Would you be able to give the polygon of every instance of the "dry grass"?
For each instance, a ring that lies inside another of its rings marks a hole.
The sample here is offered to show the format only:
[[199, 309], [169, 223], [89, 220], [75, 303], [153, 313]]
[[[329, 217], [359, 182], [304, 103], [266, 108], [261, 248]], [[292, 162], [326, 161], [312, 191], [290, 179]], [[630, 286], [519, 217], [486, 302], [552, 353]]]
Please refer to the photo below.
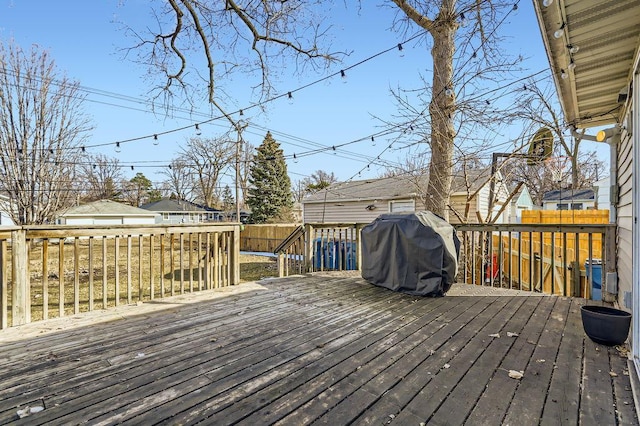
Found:
[[[185, 238], [181, 257], [178, 241], [174, 241], [174, 249], [170, 251], [170, 241], [166, 239], [162, 248], [159, 239], [154, 240], [153, 255], [148, 239], [143, 239], [141, 251], [138, 238], [132, 238], [130, 256], [127, 260], [127, 239], [120, 239], [118, 243], [118, 255], [116, 259], [116, 239], [107, 239], [105, 251], [100, 240], [92, 242], [90, 253], [88, 240], [79, 240], [74, 244], [64, 244], [62, 268], [60, 262], [59, 244], [48, 244], [46, 278], [44, 269], [42, 244], [32, 244], [29, 251], [29, 271], [31, 286], [31, 315], [33, 322], [44, 318], [46, 300], [48, 318], [60, 316], [60, 294], [63, 293], [63, 310], [65, 315], [96, 309], [101, 309], [116, 305], [116, 294], [118, 294], [118, 304], [148, 300], [152, 298], [164, 297], [207, 288], [204, 272], [206, 249], [194, 239], [191, 243]], [[277, 263], [275, 257], [240, 254], [240, 282], [247, 282], [277, 276]], [[230, 268], [224, 251], [219, 257], [219, 283], [210, 285], [216, 287], [228, 285]], [[7, 294], [11, 294], [11, 280], [9, 279]], [[11, 305], [8, 314], [11, 324]], [[11, 259], [10, 248], [7, 257]], [[90, 307], [91, 293], [93, 302]]]

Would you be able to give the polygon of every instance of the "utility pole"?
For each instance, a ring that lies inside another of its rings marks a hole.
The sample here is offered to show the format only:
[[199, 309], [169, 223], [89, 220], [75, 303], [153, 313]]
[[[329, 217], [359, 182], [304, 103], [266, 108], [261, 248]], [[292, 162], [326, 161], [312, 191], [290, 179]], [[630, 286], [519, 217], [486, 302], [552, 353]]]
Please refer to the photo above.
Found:
[[240, 217], [240, 155], [242, 151], [241, 147], [242, 143], [242, 131], [247, 127], [247, 123], [242, 123], [242, 121], [238, 121], [236, 124], [237, 137], [235, 163], [235, 180], [236, 216], [236, 220], [239, 224], [241, 222]]

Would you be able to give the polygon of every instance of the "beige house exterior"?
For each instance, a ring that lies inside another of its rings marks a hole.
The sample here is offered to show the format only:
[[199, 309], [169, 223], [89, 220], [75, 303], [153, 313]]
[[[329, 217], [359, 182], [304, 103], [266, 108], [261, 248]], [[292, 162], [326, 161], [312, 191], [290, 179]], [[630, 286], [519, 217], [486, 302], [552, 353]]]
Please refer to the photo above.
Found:
[[631, 351], [636, 370], [640, 370], [640, 229], [640, 175], [639, 171], [640, 157], [640, 0], [558, 0], [551, 2], [533, 1], [554, 80], [566, 122], [577, 129], [590, 129], [586, 138], [609, 144], [611, 150], [610, 191], [610, 222], [616, 224], [617, 242], [614, 270], [607, 272], [603, 294], [616, 300], [618, 306], [632, 313]]
[[[368, 223], [385, 213], [413, 212], [424, 210], [425, 191], [427, 186], [425, 177], [403, 176], [336, 183], [321, 191], [307, 196], [302, 200], [304, 223]], [[507, 222], [510, 212], [508, 206], [502, 208], [508, 197], [508, 190], [498, 173], [495, 185], [492, 190], [488, 168], [480, 171], [468, 171], [454, 176], [451, 195], [448, 222], [453, 223], [476, 223], [488, 217], [490, 193], [494, 192], [495, 198], [492, 208], [494, 216], [498, 215], [497, 223]]]

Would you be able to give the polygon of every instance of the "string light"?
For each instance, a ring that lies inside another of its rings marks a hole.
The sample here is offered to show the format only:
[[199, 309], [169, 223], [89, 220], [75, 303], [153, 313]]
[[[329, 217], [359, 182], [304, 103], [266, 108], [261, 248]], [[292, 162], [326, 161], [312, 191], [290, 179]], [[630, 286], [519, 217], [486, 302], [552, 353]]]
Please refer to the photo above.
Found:
[[550, 6], [553, 2], [553, 0], [543, 0], [542, 3], [543, 6], [546, 7]]
[[569, 64], [567, 68], [571, 71], [573, 71], [576, 67], [576, 65], [572, 59]]
[[243, 109], [240, 109], [239, 111], [239, 115], [242, 116], [244, 115]]
[[291, 104], [293, 103], [293, 99], [292, 92], [288, 92], [288, 95], [287, 93], [289, 103]]
[[561, 69], [561, 78], [563, 79], [567, 79], [568, 77], [568, 75], [564, 69]]
[[293, 155], [294, 163], [298, 163], [298, 160], [296, 154], [294, 153]]
[[116, 142], [115, 147], [115, 152], [120, 153], [121, 151], [120, 142]]
[[81, 146], [81, 152], [84, 152], [82, 153], [86, 152], [85, 146]]
[[201, 130], [199, 126], [199, 124], [195, 124], [196, 135], [199, 136], [202, 134]]
[[566, 46], [568, 48], [570, 53], [572, 54], [576, 54], [579, 50], [579, 46], [570, 44]]
[[560, 28], [554, 32], [554, 38], [558, 39], [562, 37], [564, 34], [565, 23], [563, 22]]
[[159, 143], [158, 136], [159, 135], [155, 134], [153, 136], [153, 145], [156, 145], [156, 147]]

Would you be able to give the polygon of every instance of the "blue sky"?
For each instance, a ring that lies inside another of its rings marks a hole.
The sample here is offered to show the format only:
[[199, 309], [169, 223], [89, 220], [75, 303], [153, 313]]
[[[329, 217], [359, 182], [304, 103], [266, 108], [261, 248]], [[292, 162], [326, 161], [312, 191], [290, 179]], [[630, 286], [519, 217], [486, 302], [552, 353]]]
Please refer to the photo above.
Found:
[[[170, 118], [152, 114], [143, 102], [150, 88], [145, 77], [146, 70], [123, 57], [122, 49], [131, 45], [117, 21], [139, 28], [152, 24], [150, 1], [136, 0], [84, 0], [62, 1], [38, 0], [0, 0], [0, 38], [5, 41], [12, 39], [25, 50], [34, 43], [49, 50], [58, 68], [89, 90], [85, 107], [95, 126], [89, 145], [104, 144], [108, 146], [89, 149], [91, 153], [102, 153], [118, 158], [127, 168], [123, 170], [128, 178], [140, 171], [155, 181], [161, 180], [157, 172], [167, 165], [194, 131], [190, 129], [161, 136], [156, 146], [150, 138], [123, 144], [119, 153], [115, 151], [115, 142], [161, 133], [205, 120], [202, 115], [195, 116], [179, 113]], [[293, 102], [281, 99], [269, 103], [264, 114], [245, 114], [250, 124], [243, 138], [256, 146], [261, 143], [268, 128], [289, 157], [324, 145], [329, 147], [362, 138], [382, 130], [380, 121], [373, 116], [389, 120], [397, 111], [388, 89], [399, 87], [414, 88], [419, 86], [419, 76], [431, 68], [430, 52], [424, 45], [417, 46], [407, 43], [402, 52], [393, 50], [348, 71], [346, 79], [336, 77], [295, 93]], [[403, 37], [389, 30], [393, 17], [392, 9], [375, 7], [369, 2], [358, 14], [355, 9], [336, 9], [331, 18], [333, 45], [336, 49], [352, 51], [342, 64], [335, 65], [329, 72], [334, 73], [377, 53], [396, 46]], [[365, 167], [388, 146], [388, 141], [379, 138], [375, 146], [368, 140], [350, 145], [335, 155], [330, 151], [287, 161], [292, 181], [299, 180], [319, 169], [334, 173], [341, 180], [373, 177], [381, 173], [379, 167]], [[503, 46], [510, 54], [526, 56], [522, 77], [549, 67], [531, 2], [523, 0], [501, 28], [501, 35], [506, 38]], [[309, 74], [280, 81], [276, 89], [281, 93], [294, 90], [327, 74]], [[241, 78], [225, 84], [240, 108], [252, 104]], [[218, 136], [227, 129], [226, 122], [220, 121], [202, 126], [204, 135]], [[381, 158], [398, 162], [406, 153], [387, 149]], [[227, 183], [233, 183], [232, 177], [224, 177]], [[604, 156], [608, 153], [606, 147], [601, 147]], [[206, 113], [207, 107], [203, 104], [201, 111]]]

